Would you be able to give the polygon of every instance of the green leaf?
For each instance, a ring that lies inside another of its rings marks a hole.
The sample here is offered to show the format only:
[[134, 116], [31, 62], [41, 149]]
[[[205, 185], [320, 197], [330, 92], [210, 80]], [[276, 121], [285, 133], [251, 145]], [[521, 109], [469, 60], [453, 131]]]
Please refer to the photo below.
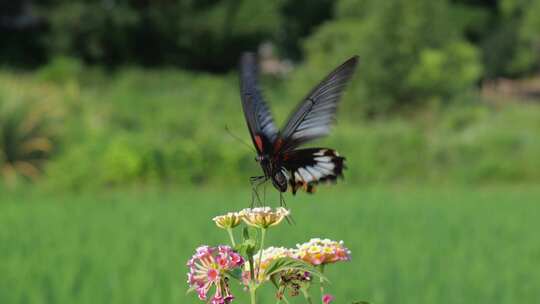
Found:
[[231, 277], [241, 282], [242, 282], [242, 270], [239, 268], [237, 268], [231, 271], [227, 271], [227, 274]]
[[256, 242], [254, 240], [248, 239], [246, 240], [245, 240], [241, 243], [236, 245], [234, 248], [234, 250], [244, 256], [251, 256], [254, 254], [256, 246]]
[[282, 258], [278, 258], [271, 262], [264, 273], [265, 277], [270, 277], [283, 271], [292, 270], [296, 270], [308, 272], [313, 275], [317, 276], [324, 281], [329, 281], [318, 269], [307, 263], [301, 260], [296, 259], [289, 257], [284, 257]]
[[239, 244], [236, 245], [234, 249], [242, 255], [247, 256], [251, 256], [255, 253], [256, 247], [256, 242], [255, 240], [250, 238], [249, 230], [246, 226], [243, 229], [243, 242]]
[[195, 288], [197, 287], [193, 286], [191, 287], [186, 291], [186, 295], [195, 291], [197, 289]]
[[278, 289], [279, 289], [278, 279], [277, 274], [273, 274], [275, 275], [270, 276], [270, 280], [277, 290]]

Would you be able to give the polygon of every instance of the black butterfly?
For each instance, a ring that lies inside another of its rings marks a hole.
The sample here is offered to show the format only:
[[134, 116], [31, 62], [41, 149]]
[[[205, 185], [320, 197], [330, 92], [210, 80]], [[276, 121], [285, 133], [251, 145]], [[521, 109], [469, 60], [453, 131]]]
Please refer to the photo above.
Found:
[[270, 112], [264, 100], [258, 84], [256, 56], [251, 53], [246, 53], [241, 57], [240, 68], [241, 92], [242, 106], [251, 137], [257, 151], [256, 161], [260, 164], [265, 176], [252, 177], [252, 182], [271, 180], [275, 188], [282, 192], [286, 192], [290, 185], [293, 195], [300, 188], [309, 193], [314, 193], [316, 183], [324, 181], [333, 181], [342, 176], [345, 158], [339, 155], [335, 150], [326, 148], [315, 148], [297, 149], [304, 143], [327, 135], [334, 121], [338, 103], [343, 91], [354, 72], [358, 60], [357, 56], [352, 57], [334, 70], [306, 96], [289, 118], [284, 128], [280, 132], [276, 127]]

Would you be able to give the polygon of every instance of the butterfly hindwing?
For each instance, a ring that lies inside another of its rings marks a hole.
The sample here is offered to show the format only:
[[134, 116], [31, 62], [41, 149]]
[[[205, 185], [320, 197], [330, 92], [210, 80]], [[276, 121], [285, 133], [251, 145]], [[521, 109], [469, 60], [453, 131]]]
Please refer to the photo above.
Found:
[[336, 181], [338, 177], [342, 177], [345, 166], [345, 158], [339, 155], [335, 150], [324, 148], [308, 148], [289, 151], [283, 154], [282, 159], [282, 165], [288, 172], [287, 176], [293, 195], [300, 188], [309, 193], [315, 192], [315, 185], [320, 182], [331, 181]]

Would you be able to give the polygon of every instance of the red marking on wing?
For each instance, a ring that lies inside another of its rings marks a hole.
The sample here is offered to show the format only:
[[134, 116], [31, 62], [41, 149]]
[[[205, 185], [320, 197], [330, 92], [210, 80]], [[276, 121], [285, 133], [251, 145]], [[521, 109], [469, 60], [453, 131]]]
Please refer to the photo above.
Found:
[[275, 143], [274, 146], [274, 152], [277, 153], [281, 148], [284, 142], [282, 138], [278, 138]]
[[263, 144], [261, 136], [257, 135], [254, 137], [256, 145], [258, 149], [258, 151], [263, 151]]
[[288, 153], [284, 153], [286, 154], [283, 154], [283, 160], [285, 160], [285, 161], [290, 159], [290, 155]]

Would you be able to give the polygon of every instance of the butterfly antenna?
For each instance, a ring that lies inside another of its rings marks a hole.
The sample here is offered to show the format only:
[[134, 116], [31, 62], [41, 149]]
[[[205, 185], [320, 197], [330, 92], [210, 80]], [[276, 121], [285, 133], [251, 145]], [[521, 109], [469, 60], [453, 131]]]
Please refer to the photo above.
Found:
[[231, 131], [227, 125], [226, 124], [225, 129], [231, 137], [237, 140], [246, 146], [251, 150], [255, 152], [256, 152], [253, 147], [244, 141], [239, 137], [233, 133]]

